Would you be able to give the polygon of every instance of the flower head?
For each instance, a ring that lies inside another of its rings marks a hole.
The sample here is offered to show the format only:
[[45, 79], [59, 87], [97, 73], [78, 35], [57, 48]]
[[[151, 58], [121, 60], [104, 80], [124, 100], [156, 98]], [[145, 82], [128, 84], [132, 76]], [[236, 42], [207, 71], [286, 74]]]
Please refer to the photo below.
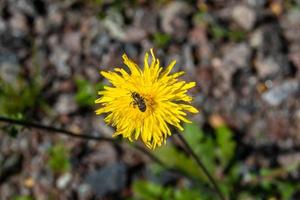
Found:
[[103, 91], [99, 91], [100, 98], [94, 101], [102, 106], [95, 112], [98, 114], [107, 114], [105, 118], [106, 123], [115, 127], [117, 129], [113, 136], [121, 135], [129, 140], [141, 138], [148, 148], [152, 149], [166, 142], [166, 137], [172, 135], [168, 125], [172, 125], [183, 131], [183, 127], [180, 124], [181, 121], [186, 122], [190, 122], [186, 117], [186, 111], [193, 113], [198, 113], [197, 109], [190, 105], [192, 98], [186, 94], [189, 89], [195, 86], [195, 82], [178, 81], [178, 77], [185, 72], [170, 73], [176, 62], [176, 61], [171, 62], [167, 68], [163, 70], [151, 49], [152, 60], [150, 66], [148, 62], [148, 53], [145, 54], [144, 63], [144, 68], [142, 71], [138, 65], [128, 58], [125, 54], [122, 56], [125, 63], [129, 69], [130, 73], [120, 68], [115, 68], [113, 72], [109, 72], [101, 71], [101, 73], [113, 86], [105, 86]]

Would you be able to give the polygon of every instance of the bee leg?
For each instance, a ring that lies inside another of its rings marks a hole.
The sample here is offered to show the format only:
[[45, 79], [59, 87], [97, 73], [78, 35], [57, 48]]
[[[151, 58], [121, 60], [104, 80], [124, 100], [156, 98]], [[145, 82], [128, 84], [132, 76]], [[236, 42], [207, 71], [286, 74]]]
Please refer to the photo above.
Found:
[[133, 101], [129, 104], [133, 106], [133, 108], [136, 108], [137, 104], [135, 101]]

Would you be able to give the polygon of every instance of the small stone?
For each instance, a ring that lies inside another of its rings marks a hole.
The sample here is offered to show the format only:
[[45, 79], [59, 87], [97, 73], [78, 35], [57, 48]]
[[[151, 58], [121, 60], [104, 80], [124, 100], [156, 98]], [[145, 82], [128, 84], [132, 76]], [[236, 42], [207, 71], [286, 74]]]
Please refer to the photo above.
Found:
[[28, 32], [28, 27], [25, 16], [19, 13], [14, 14], [13, 16], [10, 20], [10, 25], [12, 29], [12, 34], [16, 36], [22, 36]]
[[5, 157], [4, 162], [0, 163], [0, 184], [4, 182], [11, 176], [21, 171], [22, 169], [22, 163], [23, 157], [21, 154], [17, 153], [12, 153], [14, 154], [8, 155], [10, 156], [6, 158]]
[[138, 9], [135, 14], [134, 21], [134, 23], [136, 26], [141, 28], [149, 33], [153, 33], [157, 32], [158, 27], [157, 26], [157, 15], [154, 11], [146, 9]]
[[85, 183], [81, 184], [78, 186], [78, 192], [80, 197], [83, 197], [80, 199], [87, 199], [85, 198], [84, 197], [88, 196], [91, 190], [91, 189], [90, 185], [89, 185]]
[[251, 50], [249, 46], [245, 43], [241, 43], [233, 46], [227, 51], [226, 52], [224, 59], [224, 63], [227, 65], [233, 65], [239, 67], [247, 67], [250, 59], [251, 54]]
[[17, 76], [19, 75], [21, 68], [18, 62], [17, 58], [15, 54], [5, 53], [1, 54], [0, 52], [0, 78], [6, 82], [9, 83], [14, 84], [12, 85], [17, 84]]
[[281, 2], [280, 2], [275, 1], [271, 3], [270, 6], [270, 10], [271, 10], [273, 14], [278, 16], [282, 14], [283, 10], [283, 6]]
[[119, 40], [124, 41], [124, 40], [126, 37], [126, 31], [124, 27], [124, 24], [122, 15], [120, 13], [114, 12], [113, 11], [107, 16], [103, 22], [104, 27], [108, 30], [111, 36], [112, 37]]
[[298, 9], [293, 9], [289, 11], [286, 16], [284, 16], [281, 20], [281, 24], [284, 29], [284, 34], [287, 39], [291, 41], [299, 41], [300, 39], [299, 29], [300, 27], [300, 13]]
[[109, 35], [105, 32], [101, 33], [100, 33], [94, 36], [92, 40], [91, 39], [90, 50], [91, 54], [98, 56], [100, 56], [104, 54], [106, 48], [104, 47], [109, 46], [110, 40], [110, 39]]
[[7, 26], [5, 20], [3, 20], [0, 16], [0, 33], [4, 32], [6, 30]]
[[184, 64], [183, 64], [185, 71], [186, 72], [190, 75], [194, 75], [196, 74], [194, 60], [193, 56], [192, 49], [191, 45], [187, 45], [189, 44], [183, 46], [183, 54], [182, 52], [183, 58]]
[[35, 185], [35, 180], [31, 177], [27, 177], [29, 178], [25, 179], [24, 184], [26, 187], [31, 188]]
[[300, 160], [300, 153], [295, 152], [295, 153], [286, 154], [282, 155], [279, 155], [278, 160], [281, 166], [283, 166], [287, 168], [291, 166], [295, 166], [297, 165], [299, 160]]
[[263, 40], [264, 40], [263, 33], [262, 29], [258, 29], [256, 30], [251, 34], [250, 38], [250, 42], [249, 42], [251, 47], [257, 48], [258, 47], [262, 44]]
[[14, 5], [16, 9], [15, 8], [14, 12], [25, 13], [28, 15], [33, 16], [36, 14], [33, 4], [33, 1], [29, 0], [16, 0], [18, 1], [14, 1]]
[[145, 30], [142, 29], [137, 27], [130, 27], [126, 29], [125, 36], [123, 41], [128, 42], [138, 42], [145, 38], [147, 34], [146, 34]]
[[295, 116], [298, 122], [299, 121], [300, 123], [300, 109], [299, 109], [295, 112]]
[[65, 189], [70, 182], [71, 182], [72, 178], [72, 174], [70, 173], [66, 173], [62, 175], [57, 179], [56, 184], [57, 188], [61, 189]]
[[162, 23], [161, 21], [163, 31], [167, 32], [166, 33], [174, 35], [177, 39], [182, 39], [187, 36], [186, 35], [188, 30], [188, 27], [185, 18], [190, 13], [191, 13], [192, 9], [189, 4], [183, 1], [172, 1], [163, 9], [161, 10], [160, 15], [161, 13]]
[[295, 80], [290, 80], [286, 81], [280, 85], [276, 86], [270, 90], [264, 93], [263, 92], [262, 99], [270, 105], [273, 106], [277, 106], [283, 102], [285, 100], [291, 95], [294, 93], [299, 92], [299, 82]]
[[255, 11], [251, 8], [247, 6], [241, 5], [237, 5], [239, 6], [235, 6], [233, 9], [232, 15], [233, 19], [238, 25], [247, 30], [251, 30], [253, 27], [256, 21], [256, 15]]
[[95, 194], [100, 198], [109, 193], [120, 191], [121, 189], [125, 187], [126, 183], [126, 168], [125, 164], [121, 163], [116, 163], [113, 165], [107, 166], [92, 172], [88, 173], [85, 179], [87, 183], [91, 186]]
[[63, 39], [65, 47], [73, 52], [80, 52], [81, 50], [81, 36], [80, 32], [68, 32], [66, 33], [65, 33]]
[[251, 6], [261, 8], [263, 8], [267, 2], [266, 0], [247, 0], [246, 2]]
[[59, 9], [54, 6], [50, 6], [50, 7], [49, 11], [50, 9], [48, 20], [49, 20], [49, 24], [52, 28], [56, 28], [60, 26], [61, 24], [62, 26], [63, 20], [63, 13], [58, 10]]
[[255, 62], [255, 67], [257, 71], [259, 77], [264, 78], [270, 77], [274, 77], [278, 75], [280, 75], [282, 76], [291, 74], [293, 71], [291, 66], [289, 63], [288, 59], [285, 55], [281, 54], [278, 54], [276, 55], [264, 57], [260, 56], [259, 55]]
[[71, 69], [69, 65], [67, 64], [67, 60], [68, 60], [70, 56], [69, 52], [65, 49], [58, 47], [54, 47], [53, 51], [50, 56], [50, 62], [51, 62], [55, 65], [58, 75], [58, 76], [65, 77], [69, 77], [71, 74]]
[[64, 94], [60, 95], [54, 107], [57, 113], [60, 114], [69, 114], [76, 111], [78, 106], [77, 107], [77, 103], [76, 105], [74, 98], [75, 99], [73, 95], [69, 94]]
[[36, 32], [36, 33], [41, 34], [45, 34], [47, 31], [46, 26], [45, 22], [46, 23], [43, 17], [37, 17], [34, 21], [34, 28]]
[[280, 70], [280, 66], [279, 65], [275, 60], [273, 57], [266, 57], [268, 58], [259, 59], [255, 62], [255, 66], [258, 74], [260, 77], [264, 78], [268, 76], [277, 74]]
[[220, 72], [228, 84], [231, 80], [232, 76], [238, 69], [244, 68], [247, 68], [249, 64], [251, 54], [251, 50], [249, 46], [245, 43], [240, 43], [229, 47], [225, 49], [224, 56], [220, 70]]

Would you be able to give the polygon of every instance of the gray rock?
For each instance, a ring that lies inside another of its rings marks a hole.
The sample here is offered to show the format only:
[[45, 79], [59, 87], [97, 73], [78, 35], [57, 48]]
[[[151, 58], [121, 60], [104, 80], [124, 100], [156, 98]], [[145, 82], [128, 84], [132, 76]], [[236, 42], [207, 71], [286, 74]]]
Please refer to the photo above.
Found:
[[60, 95], [54, 107], [55, 111], [59, 114], [69, 114], [77, 110], [78, 106], [75, 102], [75, 99], [73, 95], [69, 94], [64, 94]]
[[256, 59], [255, 66], [256, 69], [258, 74], [260, 78], [274, 77], [278, 75], [283, 76], [283, 75], [287, 75], [291, 73], [291, 67], [288, 60], [286, 56], [281, 54], [277, 54], [277, 56], [270, 56], [264, 57], [260, 56]]
[[262, 29], [258, 29], [256, 30], [251, 34], [249, 44], [250, 42], [251, 47], [258, 48], [262, 43], [264, 39], [263, 37], [263, 33]]
[[67, 60], [68, 60], [70, 56], [69, 52], [65, 49], [58, 46], [59, 47], [54, 47], [54, 48], [50, 56], [50, 62], [52, 62], [56, 68], [58, 75], [58, 76], [65, 77], [69, 77], [71, 74], [71, 69], [69, 65], [67, 64]]
[[245, 43], [240, 43], [230, 47], [226, 53], [223, 61], [225, 65], [233, 65], [239, 67], [243, 67], [248, 66], [250, 59], [251, 54], [251, 50], [249, 46]]
[[56, 28], [62, 25], [64, 16], [63, 15], [63, 14], [57, 6], [56, 4], [50, 4], [49, 8], [49, 12], [48, 16], [49, 16], [47, 19], [50, 27], [52, 28]]
[[277, 24], [267, 24], [265, 25], [264, 25], [257, 30], [262, 36], [262, 40], [258, 41], [262, 43], [257, 44], [258, 55], [259, 54], [263, 57], [272, 56], [276, 57], [278, 53], [281, 53], [284, 49], [286, 45], [286, 43], [282, 40], [281, 33], [281, 27]]
[[10, 17], [9, 24], [10, 25], [12, 32], [12, 34], [17, 37], [20, 37], [27, 34], [29, 29], [29, 28], [26, 21], [26, 17], [23, 15], [19, 13], [17, 13], [13, 15], [11, 19]]
[[233, 74], [238, 69], [243, 68], [247, 68], [249, 64], [251, 54], [251, 50], [249, 46], [245, 43], [241, 43], [231, 46], [229, 46], [225, 51], [224, 57], [222, 61], [222, 66], [219, 70], [223, 77], [226, 81], [230, 81]]
[[80, 199], [89, 199], [86, 197], [90, 194], [91, 190], [90, 184], [89, 186], [87, 183], [83, 183], [78, 186], [78, 190], [77, 190], [80, 197]]
[[91, 43], [90, 50], [92, 54], [99, 56], [103, 55], [106, 48], [109, 44], [110, 43], [110, 39], [109, 35], [105, 32], [101, 32], [103, 33], [97, 33], [99, 34], [95, 35], [91, 41]]
[[6, 21], [0, 17], [0, 33], [4, 32], [6, 29], [7, 28]]
[[263, 8], [267, 2], [266, 0], [247, 0], [247, 3], [252, 6], [254, 7]]
[[26, 13], [28, 15], [34, 16], [36, 13], [33, 5], [33, 1], [29, 0], [18, 0], [14, 1], [13, 6], [15, 8], [11, 11], [15, 12], [19, 12]]
[[192, 49], [191, 45], [188, 45], [188, 44], [183, 47], [183, 57], [184, 65], [183, 65], [185, 69], [184, 71], [185, 71], [190, 75], [194, 75], [196, 74], [194, 60], [192, 53]]
[[162, 28], [166, 33], [174, 35], [177, 39], [182, 39], [186, 36], [188, 28], [185, 17], [190, 13], [191, 13], [192, 9], [189, 4], [183, 1], [172, 1], [163, 9], [162, 9], [160, 13], [162, 20], [161, 25], [162, 23]]
[[56, 187], [60, 189], [65, 189], [70, 182], [71, 182], [72, 178], [72, 174], [70, 173], [66, 173], [62, 175], [57, 179], [56, 183]]
[[9, 157], [7, 157], [3, 163], [0, 163], [0, 184], [4, 182], [11, 176], [21, 171], [22, 167], [22, 163], [23, 157], [21, 154], [17, 153], [12, 153], [14, 154], [9, 155]]
[[258, 74], [260, 77], [264, 78], [268, 76], [277, 74], [280, 70], [280, 66], [279, 63], [277, 63], [273, 57], [266, 57], [268, 58], [259, 59], [255, 62], [255, 66]]
[[126, 42], [138, 42], [145, 38], [147, 34], [146, 31], [139, 27], [138, 27], [130, 26], [132, 27], [128, 27], [125, 32], [125, 37], [123, 41]]
[[287, 39], [293, 41], [298, 41], [300, 40], [300, 36], [299, 32], [300, 28], [300, 13], [298, 9], [293, 9], [287, 13], [287, 15], [282, 18], [280, 22], [281, 22], [281, 24], [284, 29], [284, 34]]
[[112, 37], [118, 40], [125, 42], [138, 42], [144, 38], [145, 38], [147, 32], [140, 27], [132, 26], [125, 26], [124, 23], [122, 15], [119, 14], [121, 13], [112, 12], [111, 14], [107, 16], [103, 22], [104, 26], [110, 33]]
[[158, 27], [157, 26], [157, 15], [154, 11], [146, 9], [138, 9], [135, 13], [134, 22], [135, 26], [140, 27], [144, 30], [150, 33], [154, 33], [157, 32]]
[[81, 51], [82, 47], [81, 49], [81, 40], [82, 36], [80, 32], [78, 31], [76, 32], [68, 32], [64, 34], [63, 41], [64, 44], [67, 49], [73, 52], [77, 52], [77, 53]]
[[126, 33], [124, 26], [124, 20], [121, 14], [117, 12], [111, 11], [110, 13], [109, 11], [109, 16], [108, 14], [103, 22], [104, 27], [105, 27], [113, 38], [123, 41], [124, 40], [126, 36], [125, 31]]
[[15, 84], [17, 83], [17, 77], [19, 74], [21, 69], [16, 56], [15, 54], [7, 53], [0, 53], [0, 75], [1, 79], [8, 83]]
[[47, 28], [45, 27], [47, 27], [45, 19], [42, 17], [37, 17], [34, 21], [34, 29], [36, 32], [37, 33], [42, 35], [46, 33], [47, 32]]
[[293, 80], [289, 80], [287, 81], [286, 81], [280, 85], [276, 86], [270, 90], [262, 94], [262, 99], [270, 105], [273, 106], [277, 106], [283, 102], [291, 95], [294, 93], [298, 92], [299, 94], [300, 90], [299, 85], [299, 81]]
[[253, 27], [256, 21], [256, 15], [255, 10], [247, 6], [243, 5], [238, 5], [233, 8], [232, 17], [233, 19], [238, 25], [247, 30], [251, 30]]
[[125, 164], [121, 163], [116, 163], [113, 165], [104, 167], [95, 171], [90, 172], [85, 178], [85, 180], [92, 188], [95, 193], [98, 197], [102, 197], [108, 193], [117, 192], [124, 188], [126, 183], [126, 168]]

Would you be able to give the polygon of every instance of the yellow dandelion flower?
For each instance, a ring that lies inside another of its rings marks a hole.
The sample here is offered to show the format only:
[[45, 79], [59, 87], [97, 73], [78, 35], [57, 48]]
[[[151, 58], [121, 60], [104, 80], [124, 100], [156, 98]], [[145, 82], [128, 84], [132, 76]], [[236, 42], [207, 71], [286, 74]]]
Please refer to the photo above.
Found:
[[190, 122], [186, 117], [186, 111], [193, 113], [198, 113], [197, 109], [190, 105], [192, 98], [186, 94], [189, 89], [195, 86], [195, 82], [178, 81], [178, 77], [185, 72], [178, 72], [174, 74], [169, 74], [177, 61], [172, 61], [165, 70], [160, 66], [158, 58], [157, 60], [151, 48], [152, 61], [149, 67], [147, 52], [144, 58], [144, 68], [142, 71], [138, 65], [128, 58], [125, 53], [122, 57], [130, 72], [130, 73], [120, 68], [115, 68], [113, 72], [109, 72], [101, 71], [101, 75], [108, 79], [112, 86], [105, 86], [103, 91], [99, 91], [100, 98], [94, 101], [102, 106], [96, 112], [96, 114], [107, 114], [105, 118], [106, 123], [115, 127], [116, 131], [113, 136], [121, 135], [131, 141], [133, 137], [136, 141], [139, 137], [147, 146], [152, 149], [166, 142], [166, 137], [172, 135], [168, 125], [172, 125], [183, 131], [183, 128], [179, 122]]

